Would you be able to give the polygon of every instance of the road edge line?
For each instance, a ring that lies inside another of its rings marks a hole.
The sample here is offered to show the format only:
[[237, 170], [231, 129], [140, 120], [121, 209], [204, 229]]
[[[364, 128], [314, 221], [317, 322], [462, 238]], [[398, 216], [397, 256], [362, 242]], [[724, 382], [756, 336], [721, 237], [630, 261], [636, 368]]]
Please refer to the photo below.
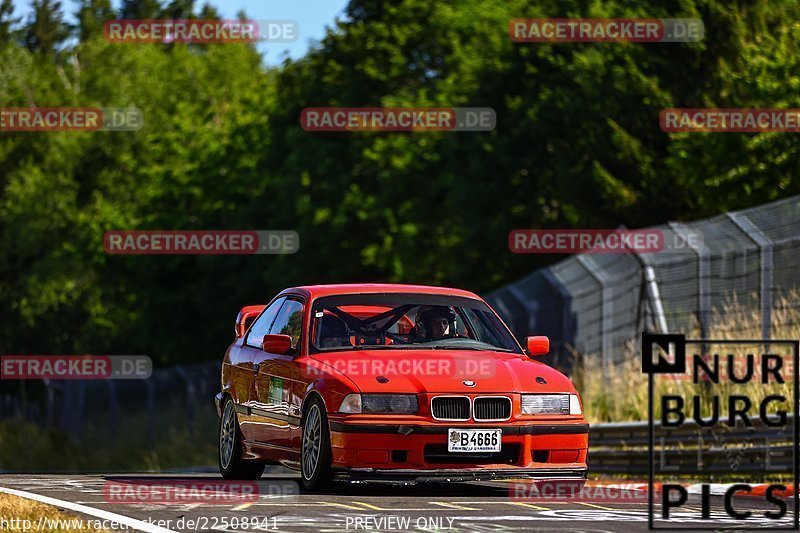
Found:
[[75, 503], [16, 489], [12, 489], [0, 486], [0, 492], [36, 501], [42, 503], [67, 509], [94, 517], [112, 521], [146, 533], [178, 533], [178, 532], [158, 526], [154, 524], [111, 512]]

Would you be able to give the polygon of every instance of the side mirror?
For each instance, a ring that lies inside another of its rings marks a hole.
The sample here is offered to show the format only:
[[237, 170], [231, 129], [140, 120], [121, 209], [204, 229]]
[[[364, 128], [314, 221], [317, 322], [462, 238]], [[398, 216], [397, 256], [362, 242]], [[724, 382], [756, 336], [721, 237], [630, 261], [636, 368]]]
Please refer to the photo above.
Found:
[[241, 309], [236, 319], [235, 326], [235, 334], [236, 338], [243, 337], [249, 325], [249, 321], [253, 320], [263, 311], [266, 306], [264, 305], [255, 305], [253, 306], [246, 306]]
[[263, 340], [262, 349], [266, 352], [275, 354], [284, 355], [290, 352], [292, 340], [289, 335], [277, 334], [265, 334]]
[[527, 351], [530, 356], [538, 356], [547, 355], [550, 350], [550, 339], [546, 336], [530, 336], [526, 338], [526, 345]]

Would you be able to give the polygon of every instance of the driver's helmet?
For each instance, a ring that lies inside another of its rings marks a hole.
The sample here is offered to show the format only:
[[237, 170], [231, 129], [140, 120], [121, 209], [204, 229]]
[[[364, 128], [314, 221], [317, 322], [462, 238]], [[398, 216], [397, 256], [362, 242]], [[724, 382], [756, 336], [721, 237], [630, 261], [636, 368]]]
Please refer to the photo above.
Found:
[[421, 306], [416, 315], [415, 321], [416, 333], [419, 337], [430, 338], [431, 334], [430, 322], [435, 318], [446, 318], [450, 325], [450, 334], [454, 336], [456, 329], [456, 314], [451, 307], [444, 306]]

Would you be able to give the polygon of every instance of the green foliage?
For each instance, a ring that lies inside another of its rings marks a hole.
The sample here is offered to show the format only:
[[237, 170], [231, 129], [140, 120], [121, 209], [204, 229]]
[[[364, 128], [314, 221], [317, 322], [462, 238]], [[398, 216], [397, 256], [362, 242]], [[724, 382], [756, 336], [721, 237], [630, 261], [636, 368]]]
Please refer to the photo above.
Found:
[[13, 27], [20, 22], [20, 18], [14, 16], [14, 6], [12, 0], [0, 0], [0, 44], [6, 44], [12, 41], [15, 37]]
[[102, 34], [103, 30], [103, 23], [114, 18], [115, 14], [111, 6], [110, 0], [80, 0], [79, 6], [75, 14], [78, 21], [77, 32], [79, 40], [84, 41], [94, 36]]
[[157, 18], [162, 9], [159, 0], [122, 0], [120, 11], [120, 18], [129, 19], [153, 19]]
[[68, 36], [69, 32], [67, 25], [64, 21], [60, 0], [32, 0], [31, 6], [33, 15], [26, 32], [25, 41], [29, 49], [44, 55], [52, 55]]
[[[398, 281], [456, 285], [483, 292], [522, 276], [553, 258], [509, 254], [506, 237], [513, 228], [645, 226], [671, 219], [694, 219], [800, 192], [795, 134], [665, 134], [658, 126], [659, 111], [666, 107], [798, 107], [798, 6], [793, 2], [690, 0], [679, 2], [515, 0], [506, 3], [352, 0], [343, 19], [304, 57], [269, 70], [251, 45], [115, 45], [102, 40], [102, 22], [110, 17], [107, 1], [83, 0], [76, 42], [53, 59], [4, 41], [0, 33], [0, 100], [3, 106], [139, 107], [146, 123], [139, 132], [55, 133], [3, 133], [0, 139], [0, 347], [1, 353], [144, 353], [163, 363], [219, 356], [230, 339], [231, 323], [241, 305], [264, 302], [284, 286], [321, 282]], [[301, 250], [293, 256], [108, 256], [102, 249], [103, 232], [113, 229], [293, 229], [301, 235]], [[635, 17], [701, 17], [707, 37], [700, 43], [641, 44], [622, 43], [528, 44], [511, 42], [506, 31], [510, 18], [544, 16]], [[309, 133], [299, 128], [299, 113], [307, 106], [447, 106], [494, 107], [498, 126], [493, 132], [361, 133]], [[194, 16], [193, 1], [127, 0], [116, 17]], [[46, 24], [32, 25], [37, 50], [57, 50], [60, 37], [52, 10]], [[216, 16], [210, 5], [197, 16]]]

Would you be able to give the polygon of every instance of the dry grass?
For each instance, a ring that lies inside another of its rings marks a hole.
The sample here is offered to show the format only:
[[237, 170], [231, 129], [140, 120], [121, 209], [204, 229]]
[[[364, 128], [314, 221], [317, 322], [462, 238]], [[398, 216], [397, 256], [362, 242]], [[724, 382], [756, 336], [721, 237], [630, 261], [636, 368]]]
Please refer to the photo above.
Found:
[[11, 495], [0, 493], [0, 530], [9, 531], [34, 531], [46, 533], [57, 532], [80, 531], [85, 533], [108, 531], [103, 529], [96, 529], [86, 522], [64, 513], [58, 508], [35, 501]]
[[[642, 373], [639, 339], [629, 341], [626, 346], [623, 364], [602, 369], [601, 358], [594, 356], [578, 357], [573, 375], [576, 386], [581, 393], [586, 415], [590, 422], [612, 422], [646, 420], [648, 415], [647, 376]], [[731, 297], [721, 309], [714, 309], [712, 325], [709, 330], [709, 338], [729, 340], [761, 338], [761, 322], [758, 307], [751, 302], [744, 304]], [[775, 300], [772, 317], [772, 339], [800, 339], [800, 308], [796, 303], [800, 297], [800, 291], [791, 290]], [[749, 397], [755, 406], [767, 395], [773, 393], [791, 394], [791, 385], [765, 384], [755, 381], [744, 385], [735, 385], [724, 382], [714, 386], [714, 393], [720, 395], [725, 407], [729, 394], [743, 394]], [[701, 396], [704, 416], [710, 415], [709, 388], [691, 381], [675, 381], [659, 376], [656, 380], [656, 396], [675, 394], [686, 398], [694, 394]], [[752, 345], [736, 348], [729, 345], [724, 347], [724, 353], [743, 355], [748, 351], [753, 352]], [[699, 338], [699, 328], [684, 332], [688, 337]], [[660, 416], [657, 403], [655, 416]], [[721, 411], [726, 414], [727, 408], [722, 406]]]

